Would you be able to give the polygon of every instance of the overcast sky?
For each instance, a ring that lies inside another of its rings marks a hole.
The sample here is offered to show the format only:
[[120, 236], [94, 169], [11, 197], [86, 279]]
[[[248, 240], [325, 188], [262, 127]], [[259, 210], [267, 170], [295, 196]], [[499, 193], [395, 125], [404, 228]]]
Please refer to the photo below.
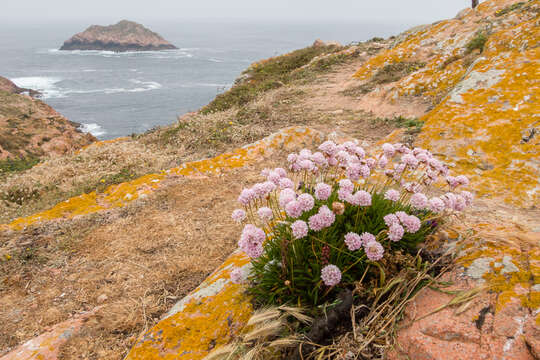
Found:
[[90, 23], [111, 23], [124, 18], [140, 22], [160, 20], [177, 20], [194, 18], [201, 19], [281, 19], [288, 20], [292, 19], [309, 21], [322, 19], [333, 20], [390, 22], [415, 23], [427, 23], [455, 16], [458, 11], [470, 5], [471, 0], [262, 0], [95, 0], [2, 0], [0, 15], [0, 22], [13, 23], [36, 22], [43, 23], [61, 21], [84, 21]]

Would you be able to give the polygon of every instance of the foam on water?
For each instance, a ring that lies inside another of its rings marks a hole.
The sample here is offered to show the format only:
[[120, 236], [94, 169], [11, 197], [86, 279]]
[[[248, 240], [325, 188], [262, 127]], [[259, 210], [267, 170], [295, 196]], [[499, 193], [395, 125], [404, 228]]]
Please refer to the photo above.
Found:
[[101, 136], [107, 133], [108, 132], [99, 125], [95, 123], [91, 123], [87, 124], [83, 123], [79, 128], [79, 130], [85, 133], [89, 133], [96, 137]]
[[43, 98], [62, 97], [64, 96], [56, 84], [63, 80], [60, 78], [54, 77], [32, 76], [30, 77], [25, 77], [13, 78], [10, 80], [18, 86], [23, 88], [27, 88], [40, 91]]

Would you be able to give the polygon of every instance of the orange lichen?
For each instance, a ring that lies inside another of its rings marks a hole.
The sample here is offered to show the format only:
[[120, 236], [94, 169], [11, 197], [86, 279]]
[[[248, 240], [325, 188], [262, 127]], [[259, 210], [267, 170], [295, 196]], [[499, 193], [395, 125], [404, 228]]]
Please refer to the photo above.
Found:
[[37, 222], [65, 218], [72, 218], [76, 216], [89, 214], [106, 209], [121, 207], [143, 195], [149, 193], [158, 188], [161, 182], [171, 175], [190, 176], [202, 174], [216, 174], [222, 171], [242, 167], [252, 163], [263, 156], [271, 153], [277, 149], [291, 147], [322, 140], [320, 133], [305, 127], [290, 127], [250, 145], [235, 150], [229, 153], [222, 154], [213, 158], [190, 162], [157, 174], [149, 174], [128, 182], [109, 186], [101, 195], [93, 192], [75, 197], [60, 203], [48, 210], [26, 217], [17, 219], [6, 225], [0, 225], [0, 230], [18, 230]]
[[[466, 268], [470, 267], [475, 260], [483, 258], [490, 260], [489, 267], [482, 277], [489, 289], [498, 294], [496, 310], [500, 310], [514, 298], [519, 299], [524, 307], [535, 309], [540, 308], [540, 292], [533, 290], [532, 285], [539, 283], [540, 275], [540, 248], [522, 249], [522, 240], [523, 234], [513, 227], [485, 223], [475, 225], [476, 233], [472, 238], [474, 245], [465, 246], [462, 254], [455, 261]], [[509, 259], [514, 268], [505, 270], [504, 258]], [[517, 291], [518, 287], [523, 291]]]
[[126, 359], [134, 360], [151, 359], [201, 359], [205, 356], [215, 347], [225, 345], [231, 341], [233, 337], [243, 329], [253, 311], [250, 298], [246, 296], [242, 286], [228, 282], [214, 294], [203, 297], [196, 296], [219, 278], [228, 279], [230, 266], [241, 266], [250, 261], [243, 254], [235, 253], [227, 261], [187, 297], [188, 301], [180, 311], [162, 320], [142, 337], [129, 353]]

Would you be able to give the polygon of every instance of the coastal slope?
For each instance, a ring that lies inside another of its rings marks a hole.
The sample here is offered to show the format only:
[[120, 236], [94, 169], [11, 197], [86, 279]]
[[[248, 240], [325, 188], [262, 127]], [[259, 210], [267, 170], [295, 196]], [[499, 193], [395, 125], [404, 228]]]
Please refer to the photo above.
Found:
[[20, 93], [36, 94], [34, 90], [20, 88], [7, 79], [0, 77], [0, 161], [10, 159], [38, 158], [43, 156], [64, 154], [96, 141], [92, 135], [83, 133], [77, 129], [79, 125], [68, 120], [42, 101]]
[[101, 50], [118, 52], [133, 51], [149, 51], [178, 49], [158, 34], [152, 31], [140, 24], [126, 20], [122, 20], [116, 24], [107, 26], [92, 25], [83, 32], [77, 34], [65, 41], [60, 50]]

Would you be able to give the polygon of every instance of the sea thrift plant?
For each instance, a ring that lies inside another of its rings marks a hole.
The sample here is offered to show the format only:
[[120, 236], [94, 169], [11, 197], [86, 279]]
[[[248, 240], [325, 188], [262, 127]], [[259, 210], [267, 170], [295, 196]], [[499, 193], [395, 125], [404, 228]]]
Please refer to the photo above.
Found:
[[234, 211], [231, 218], [244, 224], [238, 245], [251, 259], [252, 266], [249, 274], [231, 273], [234, 282], [249, 282], [249, 291], [262, 303], [306, 305], [318, 305], [326, 301], [331, 301], [339, 289], [352, 286], [359, 281], [371, 281], [378, 271], [384, 271], [385, 257], [391, 258], [395, 252], [416, 254], [421, 243], [453, 212], [462, 211], [473, 202], [473, 194], [460, 188], [469, 185], [469, 180], [463, 175], [451, 176], [448, 167], [428, 151], [420, 148], [412, 149], [402, 144], [383, 144], [381, 148], [365, 149], [351, 141], [342, 144], [326, 141], [315, 151], [304, 149], [287, 157], [287, 168], [266, 169], [262, 171], [263, 181], [241, 191], [238, 201], [242, 208]]

